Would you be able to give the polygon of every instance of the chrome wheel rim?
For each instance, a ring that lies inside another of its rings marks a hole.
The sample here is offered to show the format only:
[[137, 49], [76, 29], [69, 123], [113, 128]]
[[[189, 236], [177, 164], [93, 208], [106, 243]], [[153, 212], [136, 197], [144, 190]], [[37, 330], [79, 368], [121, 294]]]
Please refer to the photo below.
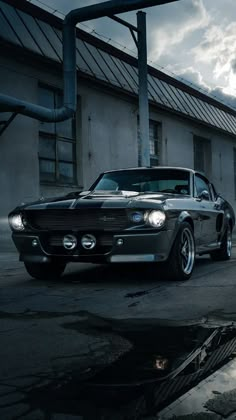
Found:
[[194, 240], [193, 236], [191, 232], [188, 228], [185, 228], [182, 232], [181, 237], [180, 252], [181, 260], [182, 270], [184, 274], [189, 275], [192, 271], [195, 259], [195, 249]]
[[228, 226], [227, 231], [227, 256], [229, 257], [231, 256], [232, 242], [232, 237], [231, 230]]

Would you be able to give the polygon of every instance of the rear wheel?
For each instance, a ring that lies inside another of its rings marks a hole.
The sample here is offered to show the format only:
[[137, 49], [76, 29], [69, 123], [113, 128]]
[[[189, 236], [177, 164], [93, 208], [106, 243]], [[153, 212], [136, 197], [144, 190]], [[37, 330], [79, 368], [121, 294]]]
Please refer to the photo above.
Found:
[[215, 261], [224, 261], [229, 260], [231, 256], [232, 242], [232, 231], [230, 225], [227, 225], [224, 235], [222, 239], [221, 245], [219, 250], [213, 251], [210, 254], [212, 260]]
[[194, 236], [192, 228], [189, 223], [185, 222], [180, 225], [179, 231], [176, 237], [170, 256], [168, 260], [168, 277], [172, 280], [177, 280], [181, 281], [189, 279], [193, 271], [195, 260], [195, 245]]
[[58, 278], [62, 275], [65, 269], [66, 265], [67, 264], [57, 263], [58, 262], [45, 263], [39, 264], [41, 263], [31, 263], [25, 262], [24, 264], [27, 271], [30, 276], [37, 279], [42, 280], [49, 280], [53, 279]]

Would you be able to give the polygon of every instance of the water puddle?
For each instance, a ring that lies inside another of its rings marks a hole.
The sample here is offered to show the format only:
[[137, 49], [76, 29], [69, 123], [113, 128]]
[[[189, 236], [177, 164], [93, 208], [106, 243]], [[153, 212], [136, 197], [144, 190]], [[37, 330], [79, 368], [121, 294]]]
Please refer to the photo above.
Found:
[[45, 384], [29, 389], [24, 400], [34, 410], [39, 409], [47, 415], [46, 419], [51, 419], [55, 413], [67, 415], [75, 415], [84, 420], [129, 420], [141, 419], [146, 416], [153, 416], [189, 389], [227, 362], [236, 349], [236, 335], [233, 327], [217, 327], [207, 328], [197, 325], [188, 326], [171, 326], [151, 327], [145, 330], [133, 329], [126, 328], [121, 335], [132, 343], [132, 349], [119, 357], [115, 362], [108, 366], [97, 366], [78, 372], [73, 370], [61, 377], [52, 380]]

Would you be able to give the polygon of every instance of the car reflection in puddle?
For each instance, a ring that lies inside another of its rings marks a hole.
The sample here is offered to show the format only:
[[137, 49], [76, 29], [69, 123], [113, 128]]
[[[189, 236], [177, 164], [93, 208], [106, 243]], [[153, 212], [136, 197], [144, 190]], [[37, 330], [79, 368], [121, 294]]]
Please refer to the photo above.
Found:
[[126, 324], [126, 330], [118, 333], [132, 342], [132, 349], [110, 365], [88, 369], [75, 374], [71, 373], [52, 381], [45, 386], [39, 386], [27, 392], [27, 402], [33, 410], [38, 408], [47, 414], [48, 418], [54, 413], [75, 415], [84, 420], [95, 419], [117, 420], [122, 419], [140, 419], [144, 416], [156, 415], [162, 409], [225, 363], [236, 349], [236, 337], [235, 330], [230, 327], [206, 328], [197, 325], [176, 327], [171, 326], [153, 327], [142, 331], [129, 329]]

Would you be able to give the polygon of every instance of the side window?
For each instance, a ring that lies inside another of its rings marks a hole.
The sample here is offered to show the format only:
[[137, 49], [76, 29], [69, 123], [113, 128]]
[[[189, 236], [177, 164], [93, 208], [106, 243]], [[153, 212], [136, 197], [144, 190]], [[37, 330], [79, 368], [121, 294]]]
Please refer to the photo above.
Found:
[[218, 196], [213, 184], [209, 184], [210, 189], [212, 198], [213, 198], [213, 201], [217, 200], [217, 198]]
[[205, 189], [209, 194], [209, 200], [213, 199], [212, 198], [211, 196], [211, 192], [209, 186], [209, 185], [206, 180], [202, 177], [198, 176], [200, 175], [195, 175], [195, 184], [196, 192], [197, 196], [201, 196], [200, 195]]

